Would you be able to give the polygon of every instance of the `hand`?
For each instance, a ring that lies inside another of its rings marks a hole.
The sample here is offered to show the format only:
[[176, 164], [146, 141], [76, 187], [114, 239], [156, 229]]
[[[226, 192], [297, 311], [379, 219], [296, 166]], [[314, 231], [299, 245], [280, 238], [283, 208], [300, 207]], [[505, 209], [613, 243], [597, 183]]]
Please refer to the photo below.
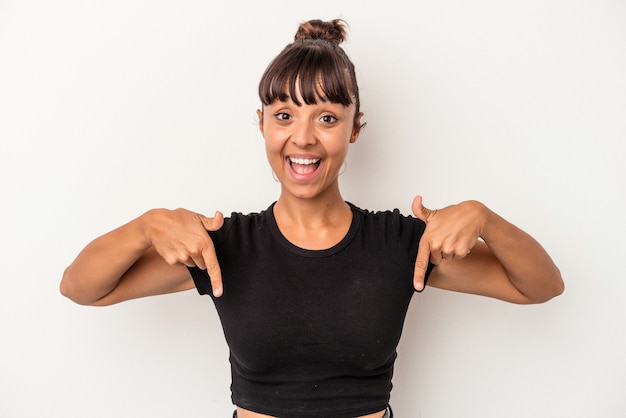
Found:
[[222, 295], [223, 291], [221, 272], [213, 243], [207, 231], [215, 231], [221, 228], [224, 222], [223, 214], [219, 211], [211, 218], [183, 209], [170, 210], [162, 209], [157, 209], [147, 212], [148, 220], [146, 230], [146, 235], [151, 244], [163, 259], [170, 265], [182, 264], [188, 267], [196, 266], [207, 271], [210, 278], [214, 296], [218, 297]]
[[480, 236], [484, 226], [484, 206], [478, 202], [472, 201], [464, 202], [437, 210], [432, 210], [422, 206], [422, 196], [416, 196], [412, 205], [413, 214], [426, 223], [426, 228], [420, 240], [416, 261], [414, 275], [414, 286], [416, 290], [422, 290], [424, 286], [424, 280], [429, 261], [437, 266], [442, 260], [461, 259], [468, 255]]

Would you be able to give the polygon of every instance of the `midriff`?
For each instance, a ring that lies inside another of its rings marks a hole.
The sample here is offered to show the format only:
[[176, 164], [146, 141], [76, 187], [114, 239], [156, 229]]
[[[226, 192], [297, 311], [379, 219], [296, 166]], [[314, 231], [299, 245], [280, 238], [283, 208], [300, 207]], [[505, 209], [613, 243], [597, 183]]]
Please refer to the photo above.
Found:
[[[237, 410], [237, 418], [277, 418], [271, 416], [258, 413], [254, 412], [238, 407]], [[383, 418], [385, 413], [385, 409], [381, 411], [376, 413], [370, 414], [355, 418]]]

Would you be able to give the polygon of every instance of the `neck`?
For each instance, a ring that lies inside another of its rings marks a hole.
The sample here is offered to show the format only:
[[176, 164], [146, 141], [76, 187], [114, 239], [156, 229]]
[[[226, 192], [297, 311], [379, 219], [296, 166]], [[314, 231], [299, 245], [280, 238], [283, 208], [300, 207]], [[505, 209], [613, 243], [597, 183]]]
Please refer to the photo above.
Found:
[[315, 250], [329, 248], [336, 244], [345, 236], [352, 222], [352, 210], [339, 193], [333, 199], [320, 197], [303, 199], [297, 198], [292, 195], [282, 194], [274, 207], [274, 215], [278, 226], [282, 234], [293, 244], [303, 248]]
[[305, 228], [310, 227], [317, 227], [321, 224], [327, 224], [343, 214], [349, 212], [349, 207], [337, 189], [336, 193], [329, 193], [311, 198], [299, 198], [287, 193], [282, 193], [274, 207], [274, 212], [276, 216]]

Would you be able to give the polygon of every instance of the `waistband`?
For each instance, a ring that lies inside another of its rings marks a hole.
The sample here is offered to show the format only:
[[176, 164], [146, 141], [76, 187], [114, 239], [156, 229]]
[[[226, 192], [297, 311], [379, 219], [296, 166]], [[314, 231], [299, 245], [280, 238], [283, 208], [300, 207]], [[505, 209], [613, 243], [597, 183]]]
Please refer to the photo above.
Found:
[[[390, 406], [388, 406], [383, 417], [384, 418], [392, 418], [394, 417], [393, 412]], [[237, 418], [237, 411], [234, 411], [233, 414], [232, 418]]]

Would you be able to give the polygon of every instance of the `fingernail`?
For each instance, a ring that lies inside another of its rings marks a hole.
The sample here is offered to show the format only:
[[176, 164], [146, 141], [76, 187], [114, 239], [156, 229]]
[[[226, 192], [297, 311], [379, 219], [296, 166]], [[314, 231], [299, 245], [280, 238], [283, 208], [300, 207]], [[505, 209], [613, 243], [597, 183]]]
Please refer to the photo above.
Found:
[[215, 288], [213, 291], [213, 295], [216, 297], [220, 297], [222, 294], [222, 289], [220, 288]]

